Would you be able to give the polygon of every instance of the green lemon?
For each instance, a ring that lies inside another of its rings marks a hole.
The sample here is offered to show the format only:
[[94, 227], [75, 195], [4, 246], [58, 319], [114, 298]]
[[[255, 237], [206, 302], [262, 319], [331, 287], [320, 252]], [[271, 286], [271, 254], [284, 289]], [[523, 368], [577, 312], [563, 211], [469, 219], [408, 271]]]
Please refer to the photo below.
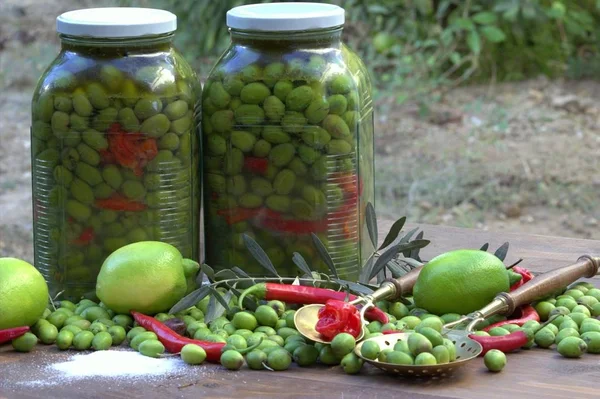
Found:
[[141, 241], [121, 247], [108, 256], [101, 267], [97, 280], [96, 289], [96, 295], [107, 307], [118, 313], [128, 314], [132, 310], [147, 314], [154, 314], [167, 311], [185, 295], [187, 291], [186, 273], [194, 273], [186, 265], [195, 263], [187, 259], [183, 259], [181, 253], [172, 245], [156, 241]]
[[14, 258], [0, 258], [0, 330], [5, 329], [22, 326], [31, 326], [41, 317], [48, 303], [48, 287], [43, 277], [37, 269], [33, 266], [25, 261]]
[[431, 313], [440, 315], [448, 313], [468, 314], [481, 308], [489, 303], [499, 292], [507, 292], [509, 288], [509, 279], [504, 265], [501, 260], [492, 254], [484, 251], [463, 249], [447, 252], [436, 257], [424, 266], [413, 289], [413, 295], [416, 307], [425, 309]]

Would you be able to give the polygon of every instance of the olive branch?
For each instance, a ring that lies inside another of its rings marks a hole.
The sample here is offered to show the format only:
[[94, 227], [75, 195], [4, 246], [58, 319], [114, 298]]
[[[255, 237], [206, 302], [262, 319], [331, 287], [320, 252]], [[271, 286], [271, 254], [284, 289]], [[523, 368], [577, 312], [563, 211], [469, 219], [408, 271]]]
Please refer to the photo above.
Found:
[[[298, 275], [294, 277], [280, 276], [264, 249], [250, 235], [244, 234], [243, 239], [246, 248], [255, 260], [261, 265], [265, 272], [264, 276], [251, 276], [237, 266], [217, 271], [207, 264], [202, 264], [196, 277], [196, 282], [199, 288], [188, 294], [170, 309], [169, 313], [173, 314], [186, 310], [209, 296], [205, 319], [207, 323], [234, 309], [238, 306], [230, 304], [231, 298], [241, 296], [241, 291], [255, 284], [269, 282], [327, 288], [357, 295], [368, 295], [378, 288], [379, 284], [389, 276], [397, 278], [426, 263], [420, 257], [420, 250], [431, 242], [423, 238], [425, 233], [417, 227], [401, 235], [406, 222], [406, 217], [401, 217], [392, 224], [381, 245], [378, 246], [378, 233], [376, 213], [372, 204], [368, 203], [366, 207], [365, 220], [370, 240], [374, 249], [362, 267], [358, 281], [351, 281], [340, 278], [337, 267], [326, 247], [316, 234], [311, 233], [312, 242], [322, 261], [327, 265], [329, 273], [314, 271], [300, 253], [294, 252], [291, 260], [298, 270]], [[504, 261], [510, 244], [506, 243], [495, 251], [494, 255]], [[243, 306], [251, 310], [255, 310], [259, 303], [250, 297], [245, 297]], [[486, 243], [480, 249], [486, 251], [490, 244]]]

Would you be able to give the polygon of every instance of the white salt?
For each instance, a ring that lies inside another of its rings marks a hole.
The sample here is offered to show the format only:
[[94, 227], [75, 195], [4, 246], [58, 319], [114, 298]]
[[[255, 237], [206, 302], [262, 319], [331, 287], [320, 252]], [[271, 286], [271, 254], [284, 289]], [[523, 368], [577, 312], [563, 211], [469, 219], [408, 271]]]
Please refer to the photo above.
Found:
[[152, 358], [144, 356], [137, 352], [131, 351], [121, 351], [109, 350], [107, 351], [98, 351], [87, 354], [81, 354], [71, 357], [70, 361], [54, 364], [50, 366], [53, 369], [62, 372], [65, 377], [77, 378], [94, 377], [104, 377], [133, 378], [138, 377], [170, 374], [184, 367], [184, 363], [180, 359], [175, 357], [157, 358]]

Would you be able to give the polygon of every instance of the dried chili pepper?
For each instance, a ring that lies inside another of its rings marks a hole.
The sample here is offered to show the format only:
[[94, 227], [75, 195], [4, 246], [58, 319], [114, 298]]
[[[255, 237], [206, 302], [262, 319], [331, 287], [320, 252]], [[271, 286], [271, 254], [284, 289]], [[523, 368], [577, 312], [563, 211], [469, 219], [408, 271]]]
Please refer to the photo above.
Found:
[[95, 201], [95, 205], [100, 208], [118, 211], [140, 211], [145, 210], [147, 206], [140, 202], [130, 200], [124, 197], [119, 194], [114, 194], [110, 197], [105, 199], [98, 199]]
[[362, 327], [359, 311], [356, 307], [346, 302], [337, 300], [328, 300], [318, 313], [318, 320], [315, 329], [326, 340], [331, 341], [337, 335], [341, 333], [348, 333], [357, 339], [361, 331]]
[[8, 329], [0, 330], [0, 344], [2, 344], [8, 342], [25, 334], [25, 333], [30, 331], [30, 327], [28, 326], [23, 326], [19, 327], [11, 328]]
[[483, 331], [488, 331], [495, 327], [500, 327], [507, 324], [513, 324], [521, 326], [527, 322], [532, 320], [537, 321], [541, 321], [539, 315], [533, 306], [529, 305], [525, 305], [520, 308], [521, 314], [519, 318], [509, 319], [505, 320], [495, 323], [483, 328]]
[[506, 353], [516, 350], [527, 344], [529, 339], [527, 335], [524, 331], [516, 331], [507, 335], [501, 336], [481, 336], [470, 334], [468, 337], [482, 344], [483, 350], [480, 356], [485, 355], [490, 349], [496, 349]]
[[[330, 300], [344, 301], [347, 296], [345, 292], [330, 289], [304, 286], [273, 283], [259, 283], [245, 290], [239, 297], [239, 305], [242, 309], [244, 298], [248, 295], [253, 295], [259, 299], [272, 300], [278, 300], [292, 304], [325, 304]], [[370, 321], [378, 321], [385, 325], [389, 320], [385, 312], [376, 307], [372, 307], [366, 310], [365, 317]], [[348, 294], [348, 301], [356, 300], [356, 295]]]
[[218, 211], [217, 210], [217, 214], [223, 217], [227, 224], [233, 224], [248, 220], [249, 219], [254, 217], [260, 213], [260, 209], [254, 208], [249, 208], [237, 207], [235, 208], [222, 209]]
[[164, 345], [166, 350], [171, 353], [179, 353], [184, 346], [188, 344], [194, 344], [203, 348], [207, 355], [207, 360], [211, 362], [219, 362], [221, 355], [221, 350], [225, 345], [225, 343], [219, 342], [212, 342], [197, 340], [181, 336], [161, 322], [154, 318], [138, 312], [132, 311], [131, 313], [136, 322], [141, 326], [150, 331], [154, 332], [157, 336], [159, 341]]
[[84, 229], [79, 236], [71, 242], [75, 245], [85, 245], [89, 243], [94, 239], [95, 235], [94, 229], [91, 227], [87, 227], [89, 228]]
[[268, 160], [265, 158], [249, 157], [244, 158], [244, 169], [250, 172], [263, 175], [267, 172], [268, 166]]

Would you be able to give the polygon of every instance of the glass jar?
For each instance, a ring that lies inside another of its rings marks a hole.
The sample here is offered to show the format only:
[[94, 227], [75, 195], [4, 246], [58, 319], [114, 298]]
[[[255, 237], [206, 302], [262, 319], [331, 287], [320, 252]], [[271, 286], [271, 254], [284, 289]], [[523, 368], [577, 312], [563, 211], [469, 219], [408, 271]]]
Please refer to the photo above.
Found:
[[364, 218], [366, 203], [374, 201], [373, 132], [373, 114], [370, 79], [363, 62], [341, 42], [345, 10], [334, 5], [310, 3], [244, 5], [230, 10], [226, 16], [231, 35], [231, 44], [211, 72], [204, 88], [202, 109], [205, 240], [206, 262], [218, 269], [237, 266], [252, 275], [265, 275], [264, 271], [245, 248], [243, 234], [253, 237], [266, 252], [280, 275], [293, 276], [299, 273], [291, 260], [294, 252], [301, 254], [313, 269], [329, 273], [310, 237], [315, 233], [327, 247], [341, 278], [356, 279], [367, 255], [372, 251]]
[[31, 139], [35, 264], [49, 283], [51, 295], [64, 291], [65, 298], [75, 298], [94, 290], [97, 274], [105, 258], [113, 251], [129, 243], [148, 240], [160, 240], [176, 246], [186, 258], [198, 259], [200, 205], [198, 124], [195, 112], [201, 93], [196, 74], [171, 44], [177, 23], [175, 15], [161, 10], [129, 8], [100, 8], [68, 12], [57, 17], [57, 29], [61, 42], [61, 51], [41, 77], [33, 95]]

